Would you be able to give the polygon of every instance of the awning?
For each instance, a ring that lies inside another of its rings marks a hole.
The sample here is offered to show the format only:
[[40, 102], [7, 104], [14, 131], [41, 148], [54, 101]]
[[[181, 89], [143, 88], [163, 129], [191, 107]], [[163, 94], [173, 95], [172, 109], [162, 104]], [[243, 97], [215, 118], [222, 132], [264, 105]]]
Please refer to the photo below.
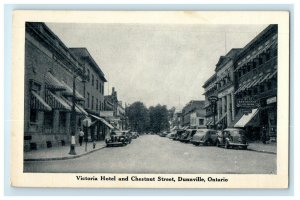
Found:
[[35, 91], [31, 91], [31, 98], [30, 105], [32, 109], [44, 111], [51, 111], [52, 109], [43, 99], [43, 98], [38, 95]]
[[235, 127], [245, 127], [251, 120], [252, 119], [255, 117], [259, 110], [256, 108], [257, 109], [252, 109], [252, 112], [248, 114], [244, 114], [241, 118], [234, 126]]
[[[63, 81], [62, 80], [62, 83], [65, 87], [66, 89], [67, 90], [62, 93], [66, 96], [73, 96], [73, 89], [67, 84]], [[75, 92], [76, 99], [80, 100], [84, 100], [84, 98], [76, 89]]]
[[227, 116], [227, 113], [226, 113], [222, 115], [220, 119], [215, 123], [218, 124]]
[[45, 82], [46, 88], [53, 90], [65, 90], [66, 88], [58, 79], [49, 72], [48, 71], [45, 77]]
[[[88, 113], [79, 105], [75, 103], [75, 111], [80, 114], [82, 114], [88, 116]], [[68, 104], [71, 108], [72, 110], [72, 102], [64, 97], [61, 97], [64, 101], [68, 103]]]
[[114, 127], [104, 119], [100, 117], [90, 114], [91, 116], [99, 120], [111, 129], [115, 128]]
[[46, 94], [46, 101], [52, 108], [53, 109], [61, 109], [71, 111], [71, 107], [70, 106], [66, 101], [61, 98], [62, 97], [57, 96], [50, 91], [48, 90]]
[[210, 120], [206, 123], [206, 126], [211, 125], [213, 122], [214, 121]]

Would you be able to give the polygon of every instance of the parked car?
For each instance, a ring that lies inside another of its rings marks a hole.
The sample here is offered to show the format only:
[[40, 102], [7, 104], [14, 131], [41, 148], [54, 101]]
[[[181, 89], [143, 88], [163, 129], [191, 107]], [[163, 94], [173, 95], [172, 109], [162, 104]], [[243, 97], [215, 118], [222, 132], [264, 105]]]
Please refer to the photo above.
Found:
[[217, 141], [217, 132], [216, 130], [208, 129], [198, 129], [194, 135], [191, 140], [191, 143], [195, 145], [201, 145], [199, 144], [206, 145], [216, 145]]
[[172, 133], [169, 133], [166, 137], [170, 139], [174, 139], [176, 137], [176, 133], [174, 132], [170, 132]]
[[182, 137], [180, 136], [186, 131], [182, 129], [178, 129], [177, 131], [176, 129], [176, 135], [174, 139], [172, 140], [178, 140]]
[[135, 139], [140, 136], [139, 135], [137, 132], [131, 132], [132, 136], [132, 139]]
[[223, 146], [227, 149], [232, 147], [236, 147], [244, 149], [247, 149], [248, 144], [247, 139], [245, 135], [245, 131], [241, 129], [235, 128], [228, 128], [226, 129], [218, 132], [217, 137], [218, 138], [216, 144], [216, 146]]
[[197, 129], [187, 129], [181, 136], [179, 140], [182, 142], [186, 142], [186, 143], [190, 142], [190, 141], [195, 133], [196, 133]]
[[131, 139], [127, 132], [125, 131], [114, 131], [110, 134], [112, 135], [104, 141], [106, 141], [106, 145], [109, 146], [124, 146], [130, 143], [131, 143]]
[[161, 132], [158, 134], [162, 137], [165, 137], [171, 132], [165, 131]]

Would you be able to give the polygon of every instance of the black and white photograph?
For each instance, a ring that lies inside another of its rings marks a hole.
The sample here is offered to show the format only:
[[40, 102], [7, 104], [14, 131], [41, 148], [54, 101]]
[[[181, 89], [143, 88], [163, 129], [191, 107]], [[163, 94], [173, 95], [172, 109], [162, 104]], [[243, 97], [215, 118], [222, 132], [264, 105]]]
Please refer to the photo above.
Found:
[[[60, 174], [74, 174], [74, 180], [114, 181], [149, 182], [154, 181], [171, 182], [228, 182], [226, 175], [263, 175], [272, 176], [281, 175], [278, 171], [280, 159], [288, 156], [286, 147], [282, 148], [281, 144], [288, 139], [288, 132], [279, 131], [285, 124], [280, 126], [281, 114], [277, 106], [289, 101], [286, 95], [280, 103], [279, 74], [281, 68], [289, 69], [288, 62], [280, 62], [280, 36], [288, 34], [288, 30], [280, 31], [280, 25], [274, 20], [267, 23], [259, 20], [255, 23], [182, 23], [159, 23], [159, 17], [154, 14], [152, 23], [127, 22], [60, 22], [48, 20], [24, 20], [23, 39], [23, 63], [24, 73], [22, 79], [24, 90], [17, 103], [23, 104], [23, 131], [17, 136], [22, 138], [22, 146], [18, 147], [23, 154], [21, 173], [27, 175], [47, 174], [53, 176]], [[282, 80], [281, 85], [288, 88], [288, 80]], [[197, 18], [197, 13], [189, 12], [187, 16]], [[282, 116], [288, 116], [288, 110], [284, 110]], [[160, 177], [151, 177], [158, 173]], [[117, 177], [113, 174], [119, 174], [122, 178]]]

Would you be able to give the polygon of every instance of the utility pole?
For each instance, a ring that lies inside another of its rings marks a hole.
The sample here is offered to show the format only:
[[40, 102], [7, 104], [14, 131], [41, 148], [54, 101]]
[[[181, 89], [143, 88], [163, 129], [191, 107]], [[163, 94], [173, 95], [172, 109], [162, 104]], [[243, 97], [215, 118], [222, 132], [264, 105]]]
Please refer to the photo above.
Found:
[[71, 141], [70, 150], [69, 154], [72, 155], [76, 155], [75, 148], [75, 144], [76, 144], [75, 140], [76, 128], [76, 112], [75, 108], [76, 98], [75, 94], [76, 86], [76, 76], [74, 73], [73, 80], [73, 90], [72, 103], [71, 120]]

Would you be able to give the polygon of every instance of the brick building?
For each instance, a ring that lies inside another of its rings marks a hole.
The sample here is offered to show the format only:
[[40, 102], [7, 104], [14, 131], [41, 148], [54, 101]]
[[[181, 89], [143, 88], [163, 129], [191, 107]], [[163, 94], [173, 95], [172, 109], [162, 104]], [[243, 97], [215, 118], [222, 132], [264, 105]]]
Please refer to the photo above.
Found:
[[195, 100], [193, 100], [191, 101], [183, 107], [182, 112], [181, 118], [182, 116], [181, 125], [184, 127], [191, 127], [191, 115], [193, 116], [194, 114], [192, 113], [196, 112], [197, 113], [196, 116], [201, 116], [205, 117], [205, 111], [204, 104], [205, 106], [205, 101]]

